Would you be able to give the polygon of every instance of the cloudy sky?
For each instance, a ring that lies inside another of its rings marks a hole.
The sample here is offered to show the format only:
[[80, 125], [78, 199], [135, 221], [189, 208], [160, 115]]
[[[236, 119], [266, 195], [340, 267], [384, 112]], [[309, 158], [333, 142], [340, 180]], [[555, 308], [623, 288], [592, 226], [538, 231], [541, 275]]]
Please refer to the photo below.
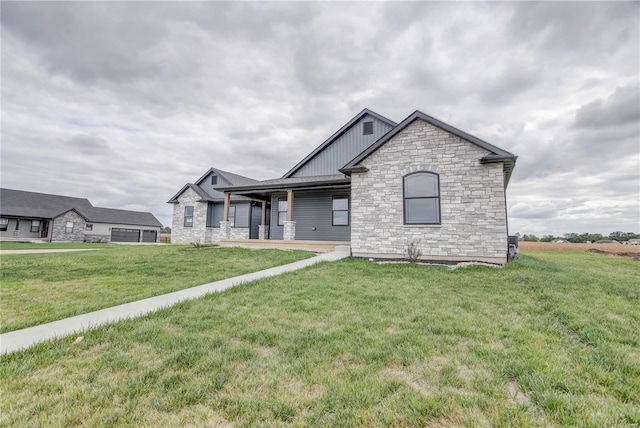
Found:
[[369, 2], [340, 3], [114, 2], [1, 2], [1, 187], [85, 197], [98, 206], [152, 211], [164, 225], [170, 225], [171, 206], [164, 203], [187, 182], [193, 182], [211, 166], [260, 179], [277, 178], [365, 107], [398, 122], [417, 109], [520, 156], [508, 190], [510, 232], [545, 234], [580, 232], [640, 231], [640, 2], [503, 3]]

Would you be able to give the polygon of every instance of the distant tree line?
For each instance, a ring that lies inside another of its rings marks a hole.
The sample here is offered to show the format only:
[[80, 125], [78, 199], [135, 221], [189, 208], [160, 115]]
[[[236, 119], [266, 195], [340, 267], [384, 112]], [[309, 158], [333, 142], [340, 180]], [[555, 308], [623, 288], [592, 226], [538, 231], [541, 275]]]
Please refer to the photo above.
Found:
[[630, 239], [640, 239], [640, 234], [638, 234], [627, 232], [616, 231], [609, 234], [608, 236], [597, 233], [567, 233], [562, 236], [544, 235], [540, 238], [532, 234], [527, 234], [521, 235], [517, 232], [516, 237], [517, 235], [521, 241], [544, 242], [551, 242], [558, 239], [563, 239], [572, 243], [580, 243], [593, 242], [604, 239], [615, 240], [619, 242], [627, 241]]

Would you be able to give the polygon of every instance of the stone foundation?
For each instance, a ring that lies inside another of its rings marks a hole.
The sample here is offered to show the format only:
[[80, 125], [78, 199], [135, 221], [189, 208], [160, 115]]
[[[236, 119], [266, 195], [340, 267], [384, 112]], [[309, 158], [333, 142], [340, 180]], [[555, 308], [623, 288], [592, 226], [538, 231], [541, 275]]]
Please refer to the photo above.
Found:
[[110, 235], [89, 234], [85, 234], [84, 239], [85, 242], [90, 243], [109, 243], [111, 238]]
[[219, 239], [222, 240], [226, 240], [231, 239], [231, 223], [227, 221], [220, 221], [219, 235]]
[[283, 224], [283, 240], [295, 240], [296, 228], [296, 222], [294, 221], [284, 221]]
[[269, 226], [265, 225], [259, 225], [258, 238], [260, 240], [268, 240]]

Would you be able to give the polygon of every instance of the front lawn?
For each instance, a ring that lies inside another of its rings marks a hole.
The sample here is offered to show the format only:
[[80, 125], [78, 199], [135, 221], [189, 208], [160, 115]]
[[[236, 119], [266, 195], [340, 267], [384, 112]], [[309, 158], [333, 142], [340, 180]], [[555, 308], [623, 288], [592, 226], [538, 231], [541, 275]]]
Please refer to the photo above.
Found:
[[384, 265], [352, 260], [320, 264], [304, 270], [251, 283], [137, 319], [83, 333], [84, 340], [74, 343], [76, 336], [39, 345], [29, 350], [3, 357], [0, 375], [2, 385], [0, 425], [108, 426], [384, 426], [413, 427], [434, 426], [637, 426], [640, 422], [640, 271], [638, 262], [592, 254], [534, 252], [502, 269], [475, 267], [451, 271], [444, 268], [403, 265]]
[[137, 300], [301, 260], [314, 254], [300, 251], [255, 250], [206, 246], [198, 248], [190, 246], [144, 246], [77, 244], [6, 244], [1, 249], [45, 249], [84, 248], [96, 251], [65, 253], [2, 255], [0, 270], [2, 285], [0, 289], [0, 310], [1, 332], [6, 332]]

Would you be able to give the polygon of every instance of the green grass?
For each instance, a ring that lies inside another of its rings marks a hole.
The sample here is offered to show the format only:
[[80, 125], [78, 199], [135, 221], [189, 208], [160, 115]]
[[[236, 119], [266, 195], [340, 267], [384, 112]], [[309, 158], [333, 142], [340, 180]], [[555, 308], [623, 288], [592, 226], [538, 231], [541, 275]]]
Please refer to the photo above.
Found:
[[[252, 250], [206, 246], [195, 248], [191, 246], [147, 246], [72, 244], [30, 244], [39, 249], [70, 248], [85, 248], [97, 251], [65, 253], [3, 255], [0, 264], [0, 277], [2, 284], [0, 291], [0, 319], [2, 332], [10, 331], [178, 290], [263, 269], [296, 261], [314, 255], [306, 252], [266, 250]], [[31, 246], [27, 244], [12, 244], [10, 250], [17, 245]]]
[[534, 252], [502, 269], [474, 267], [455, 270], [411, 265], [383, 265], [351, 260], [320, 264], [307, 269], [245, 285], [138, 319], [119, 323], [83, 334], [84, 340], [74, 344], [74, 336], [3, 357], [1, 368], [0, 424], [4, 426], [190, 426], [383, 426], [412, 427], [435, 426], [637, 426], [640, 422], [640, 271], [638, 262], [593, 254]]

